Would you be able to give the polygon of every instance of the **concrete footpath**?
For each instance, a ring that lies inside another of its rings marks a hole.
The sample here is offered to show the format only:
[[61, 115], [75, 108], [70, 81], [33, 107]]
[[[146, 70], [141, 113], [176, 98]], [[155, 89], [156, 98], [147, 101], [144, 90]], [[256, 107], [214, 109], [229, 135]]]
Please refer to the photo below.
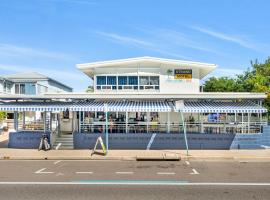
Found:
[[139, 159], [160, 160], [176, 160], [179, 158], [185, 160], [190, 160], [194, 159], [201, 160], [217, 160], [221, 159], [236, 160], [261, 160], [265, 161], [270, 162], [270, 149], [256, 150], [190, 150], [188, 157], [185, 150], [109, 150], [108, 155], [102, 155], [102, 153], [98, 153], [91, 155], [92, 151], [90, 150], [57, 150], [41, 151], [30, 149], [18, 149], [0, 148], [0, 159], [5, 160], [11, 159], [16, 160], [42, 160], [46, 159], [51, 160], [112, 160], [135, 160]]

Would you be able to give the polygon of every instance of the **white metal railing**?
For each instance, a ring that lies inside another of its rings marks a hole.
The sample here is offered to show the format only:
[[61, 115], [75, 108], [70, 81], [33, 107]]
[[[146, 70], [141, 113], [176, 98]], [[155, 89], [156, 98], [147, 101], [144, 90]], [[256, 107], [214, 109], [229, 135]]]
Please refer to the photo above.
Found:
[[[205, 123], [198, 122], [193, 123], [185, 122], [187, 133], [247, 133], [260, 133], [262, 129], [262, 126], [267, 125], [267, 122], [263, 123], [257, 122], [215, 122], [203, 122]], [[176, 133], [183, 132], [183, 123], [171, 123], [145, 122], [141, 122], [127, 123], [123, 122], [121, 123], [112, 123], [108, 122], [108, 129], [109, 133]], [[106, 123], [104, 122], [96, 122], [94, 123], [81, 123], [80, 128], [81, 132], [88, 133], [105, 133], [105, 129]]]

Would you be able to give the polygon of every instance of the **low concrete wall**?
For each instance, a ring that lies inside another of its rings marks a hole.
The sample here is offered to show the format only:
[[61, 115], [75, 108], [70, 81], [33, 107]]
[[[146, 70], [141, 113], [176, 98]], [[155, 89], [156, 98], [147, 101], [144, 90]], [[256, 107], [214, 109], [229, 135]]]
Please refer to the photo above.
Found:
[[[187, 136], [188, 144], [190, 149], [253, 149], [257, 149], [262, 148], [265, 146], [270, 146], [270, 127], [264, 127], [264, 133], [258, 134], [214, 134], [192, 133], [188, 133]], [[119, 134], [115, 133], [113, 134], [109, 134], [109, 149], [146, 149], [149, 142], [151, 138], [152, 134], [143, 133], [137, 134]], [[156, 134], [150, 149], [184, 149], [186, 148], [183, 134]], [[74, 149], [91, 149], [93, 148], [98, 137], [101, 136], [105, 144], [105, 134], [74, 133]]]
[[39, 146], [41, 138], [43, 134], [46, 134], [50, 142], [50, 132], [48, 132], [44, 133], [43, 131], [21, 131], [17, 132], [10, 132], [9, 135], [9, 139], [8, 146], [9, 148], [13, 148], [32, 149], [37, 149]]

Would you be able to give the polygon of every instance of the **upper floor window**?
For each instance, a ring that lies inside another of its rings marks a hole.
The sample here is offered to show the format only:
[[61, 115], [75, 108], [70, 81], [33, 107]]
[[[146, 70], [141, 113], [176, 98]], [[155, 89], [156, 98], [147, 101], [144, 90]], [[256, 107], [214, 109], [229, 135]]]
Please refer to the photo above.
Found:
[[8, 82], [4, 82], [4, 93], [11, 93], [12, 84]]
[[126, 76], [118, 76], [118, 85], [127, 85], [128, 81], [127, 83], [128, 77]]
[[97, 76], [97, 85], [106, 85], [106, 76]]
[[31, 95], [36, 94], [36, 85], [33, 83], [16, 83], [15, 86], [15, 94], [26, 94]]
[[107, 85], [116, 85], [116, 76], [107, 76]]
[[122, 90], [138, 90], [138, 89], [142, 90], [146, 90], [150, 89], [155, 90], [159, 90], [159, 76], [96, 76], [96, 89], [99, 90], [104, 90], [102, 89], [111, 90], [117, 90], [115, 89]]

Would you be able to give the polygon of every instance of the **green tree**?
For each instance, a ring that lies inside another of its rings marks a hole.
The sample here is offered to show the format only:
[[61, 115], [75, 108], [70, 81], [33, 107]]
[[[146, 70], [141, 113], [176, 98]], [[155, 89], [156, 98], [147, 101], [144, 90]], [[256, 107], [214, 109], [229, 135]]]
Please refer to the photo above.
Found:
[[6, 120], [7, 114], [8, 113], [0, 111], [0, 122], [4, 120], [5, 118]]
[[205, 82], [204, 87], [204, 91], [207, 92], [233, 92], [237, 91], [238, 87], [237, 89], [236, 81], [235, 79], [227, 77], [222, 77], [218, 78], [214, 77], [211, 77]]
[[264, 102], [264, 106], [267, 107], [269, 112], [270, 112], [270, 57], [262, 63], [259, 63], [257, 59], [253, 62], [251, 62], [251, 69], [249, 69], [242, 74], [237, 75], [236, 78], [220, 77], [218, 78], [212, 77], [205, 81], [204, 86], [204, 91], [209, 92], [262, 92], [267, 94], [267, 98]]

